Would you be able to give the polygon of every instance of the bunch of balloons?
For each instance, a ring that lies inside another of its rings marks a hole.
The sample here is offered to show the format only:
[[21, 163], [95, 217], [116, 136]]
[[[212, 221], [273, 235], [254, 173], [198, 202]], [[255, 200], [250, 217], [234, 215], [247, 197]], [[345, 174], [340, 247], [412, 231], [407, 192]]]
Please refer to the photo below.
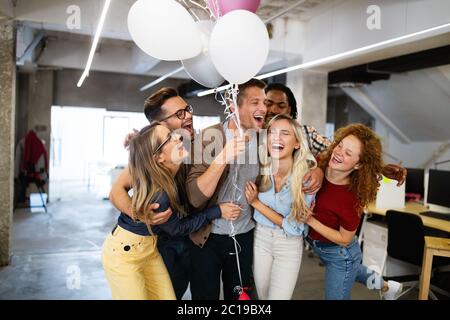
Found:
[[196, 21], [180, 3], [174, 0], [137, 0], [130, 10], [128, 18], [128, 25], [130, 33], [135, 43], [150, 56], [167, 61], [181, 61], [186, 71], [192, 79], [206, 87], [214, 88], [222, 84], [226, 80], [231, 84], [243, 84], [252, 78], [261, 70], [267, 59], [269, 51], [269, 37], [265, 25], [255, 13], [259, 6], [261, 0], [208, 0], [207, 4], [211, 13], [216, 19]]

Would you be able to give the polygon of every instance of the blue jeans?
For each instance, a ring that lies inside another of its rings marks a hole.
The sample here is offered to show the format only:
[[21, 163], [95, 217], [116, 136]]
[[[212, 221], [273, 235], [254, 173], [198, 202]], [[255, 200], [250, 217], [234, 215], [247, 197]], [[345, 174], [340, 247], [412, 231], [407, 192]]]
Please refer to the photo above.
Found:
[[306, 238], [307, 240], [326, 268], [325, 281], [325, 300], [350, 300], [352, 287], [360, 271], [361, 280], [363, 280], [363, 269], [360, 270], [362, 256], [359, 244], [355, 238], [349, 245], [345, 247], [329, 243], [323, 243]]
[[360, 264], [356, 278], [356, 282], [360, 283], [367, 287], [368, 289], [373, 290], [380, 290], [383, 288], [384, 284], [384, 280], [381, 276], [381, 275], [365, 266], [361, 264]]

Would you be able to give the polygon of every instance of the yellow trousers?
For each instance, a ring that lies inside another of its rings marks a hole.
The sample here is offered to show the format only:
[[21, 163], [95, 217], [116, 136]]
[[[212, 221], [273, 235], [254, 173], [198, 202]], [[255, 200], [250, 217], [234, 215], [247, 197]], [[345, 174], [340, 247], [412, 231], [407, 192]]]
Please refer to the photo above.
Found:
[[141, 236], [128, 231], [118, 226], [113, 233], [108, 236], [104, 243], [102, 251], [102, 261], [108, 282], [112, 292], [113, 299], [118, 300], [175, 300], [176, 298], [170, 278], [163, 260], [156, 246], [157, 237], [151, 236]]

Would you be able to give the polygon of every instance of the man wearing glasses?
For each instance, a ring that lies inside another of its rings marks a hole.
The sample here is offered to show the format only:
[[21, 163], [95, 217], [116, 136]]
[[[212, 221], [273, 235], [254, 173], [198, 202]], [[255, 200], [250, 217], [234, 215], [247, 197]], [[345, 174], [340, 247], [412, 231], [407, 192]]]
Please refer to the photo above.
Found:
[[[193, 107], [189, 105], [179, 96], [175, 88], [162, 88], [149, 97], [145, 102], [144, 107], [144, 112], [149, 122], [158, 121], [172, 131], [179, 130], [192, 139], [194, 135], [193, 122]], [[110, 200], [115, 207], [122, 212], [130, 216], [132, 215], [131, 210], [131, 199], [127, 192], [131, 189], [131, 177], [128, 168], [125, 168], [114, 184], [110, 193]], [[171, 210], [156, 215], [153, 224], [163, 224], [170, 218]], [[156, 210], [159, 206], [157, 203], [151, 206], [151, 210]]]

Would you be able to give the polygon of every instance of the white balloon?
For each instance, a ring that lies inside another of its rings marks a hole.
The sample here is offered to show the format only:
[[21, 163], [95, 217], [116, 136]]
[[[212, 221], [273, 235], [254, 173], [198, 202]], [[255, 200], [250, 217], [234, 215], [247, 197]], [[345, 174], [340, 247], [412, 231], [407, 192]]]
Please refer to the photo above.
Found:
[[192, 58], [198, 55], [202, 49], [202, 43], [200, 38], [200, 34], [194, 20], [183, 6], [179, 3], [173, 0], [138, 0], [131, 8], [128, 15], [128, 27], [132, 38], [139, 47], [150, 56], [163, 60], [174, 61]]
[[241, 84], [246, 82], [255, 76], [263, 67], [267, 59], [269, 51], [269, 36], [265, 25], [258, 16], [251, 12], [244, 10], [236, 10], [228, 13], [218, 21], [211, 35], [210, 44], [210, 52], [213, 63], [221, 75], [228, 81], [233, 84]]
[[197, 57], [181, 61], [185, 69], [185, 70], [191, 78], [200, 84], [204, 86], [209, 88], [213, 88], [217, 87], [222, 84], [225, 80], [215, 67], [211, 59], [209, 51], [209, 42], [211, 33], [214, 27], [214, 22], [208, 20], [205, 20], [197, 22], [197, 27], [199, 28], [203, 45], [203, 49], [201, 53]]

